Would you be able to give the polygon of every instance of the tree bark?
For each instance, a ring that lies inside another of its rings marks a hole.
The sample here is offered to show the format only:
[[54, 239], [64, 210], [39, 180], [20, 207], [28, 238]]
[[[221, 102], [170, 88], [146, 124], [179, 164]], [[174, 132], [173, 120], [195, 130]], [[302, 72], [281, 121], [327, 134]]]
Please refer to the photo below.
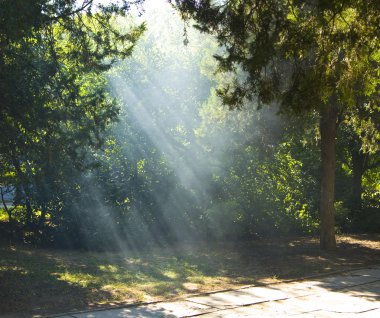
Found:
[[32, 224], [33, 218], [33, 211], [30, 200], [30, 193], [28, 187], [26, 183], [26, 179], [21, 169], [20, 163], [19, 163], [17, 158], [14, 155], [12, 159], [13, 160], [13, 164], [17, 173], [22, 181], [21, 187], [24, 193], [26, 213], [26, 225], [29, 226]]
[[321, 154], [321, 187], [320, 210], [320, 219], [321, 223], [320, 228], [320, 247], [324, 250], [336, 250], [335, 227], [335, 216], [334, 203], [335, 181], [336, 155], [336, 137], [338, 114], [337, 108], [330, 104], [321, 108], [320, 117]]
[[353, 177], [352, 181], [353, 183], [352, 194], [352, 200], [351, 211], [353, 215], [357, 215], [357, 213], [361, 211], [362, 207], [362, 198], [361, 198], [363, 190], [362, 183], [362, 178], [365, 171], [365, 163], [366, 155], [358, 151], [352, 150], [352, 157]]
[[3, 189], [0, 187], [1, 200], [4, 208], [6, 212], [8, 215], [9, 223], [11, 226], [12, 228], [13, 221], [11, 209], [10, 211], [5, 201], [4, 196]]
[[14, 235], [14, 222], [12, 214], [12, 210], [14, 209], [9, 209], [7, 205], [5, 200], [3, 190], [1, 186], [0, 188], [1, 200], [3, 204], [3, 206], [5, 210], [8, 215], [9, 223], [9, 235], [10, 243], [13, 239]]
[[41, 207], [41, 214], [39, 220], [39, 225], [40, 227], [44, 226], [44, 225], [46, 221], [46, 209], [45, 207]]

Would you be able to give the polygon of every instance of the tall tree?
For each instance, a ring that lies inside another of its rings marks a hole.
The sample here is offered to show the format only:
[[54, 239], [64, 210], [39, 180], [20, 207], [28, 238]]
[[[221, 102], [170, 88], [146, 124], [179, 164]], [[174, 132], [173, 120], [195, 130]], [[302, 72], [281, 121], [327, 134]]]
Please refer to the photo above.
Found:
[[[82, 169], [89, 163], [85, 160], [87, 149], [98, 147], [101, 139], [100, 134], [117, 116], [117, 106], [108, 93], [105, 80], [101, 73], [110, 68], [115, 59], [129, 56], [135, 43], [144, 30], [144, 25], [137, 26], [124, 30], [118, 29], [116, 19], [126, 14], [130, 7], [130, 1], [120, 1], [115, 4], [102, 5], [93, 0], [59, 0], [17, 1], [3, 0], [0, 5], [0, 126], [2, 133], [0, 137], [0, 155], [10, 173], [14, 175], [13, 182], [22, 198], [19, 202], [25, 205], [27, 223], [33, 223], [33, 203], [44, 211], [47, 203], [52, 198], [48, 194], [61, 192], [56, 187], [64, 178], [63, 168], [73, 167]], [[3, 184], [7, 180], [0, 180]]]
[[[380, 151], [377, 146], [371, 147], [371, 151], [365, 148], [365, 144], [359, 134], [350, 126], [342, 126], [339, 132], [338, 155], [338, 159], [345, 167], [348, 171], [351, 178], [350, 197], [346, 201], [347, 205], [350, 209], [352, 218], [359, 219], [363, 211], [363, 195], [364, 189], [363, 184], [363, 180], [366, 173], [371, 170], [376, 170], [380, 165]], [[371, 138], [370, 132], [366, 132], [367, 137]]]
[[296, 115], [306, 111], [318, 110], [320, 118], [319, 124], [321, 155], [320, 243], [321, 249], [332, 250], [336, 248], [334, 221], [334, 194], [337, 127], [352, 110], [361, 107], [360, 97], [365, 97], [367, 108], [378, 109], [379, 105], [378, 95], [380, 54], [379, 49], [380, 3], [375, 0], [350, 1], [336, 0], [329, 1], [321, 0], [229, 0], [223, 1], [201, 0], [172, 0], [182, 13], [185, 19], [194, 18], [200, 31], [215, 34], [220, 45], [225, 51], [217, 57], [221, 71], [232, 72], [244, 71], [246, 76], [237, 76], [234, 85], [230, 85], [219, 91], [225, 103], [233, 107], [240, 107], [245, 99], [257, 99], [259, 103], [278, 102], [281, 106], [281, 111]]

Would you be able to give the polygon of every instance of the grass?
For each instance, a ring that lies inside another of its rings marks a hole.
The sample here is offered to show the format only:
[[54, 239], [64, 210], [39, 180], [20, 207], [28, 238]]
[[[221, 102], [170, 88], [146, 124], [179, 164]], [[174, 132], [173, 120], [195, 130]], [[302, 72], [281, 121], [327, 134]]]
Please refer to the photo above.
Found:
[[101, 253], [44, 249], [27, 246], [0, 246], [0, 314], [12, 313], [19, 317], [24, 315], [32, 316], [117, 305], [128, 303], [169, 299], [186, 295], [236, 287], [243, 285], [265, 283], [362, 266], [380, 262], [380, 249], [379, 236], [340, 236], [338, 253], [321, 253], [316, 238], [295, 238], [264, 240], [235, 244], [209, 244], [197, 247], [185, 246], [152, 249], [140, 252], [110, 253]]

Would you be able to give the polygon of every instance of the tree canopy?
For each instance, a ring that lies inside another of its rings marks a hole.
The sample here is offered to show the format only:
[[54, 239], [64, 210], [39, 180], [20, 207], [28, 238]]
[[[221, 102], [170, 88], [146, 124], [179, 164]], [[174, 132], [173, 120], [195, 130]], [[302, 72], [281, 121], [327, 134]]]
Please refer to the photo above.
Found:
[[60, 188], [69, 175], [70, 168], [85, 169], [89, 163], [85, 159], [91, 148], [98, 147], [101, 142], [100, 133], [116, 118], [118, 111], [116, 104], [107, 91], [105, 79], [101, 73], [110, 68], [116, 58], [123, 58], [130, 55], [135, 43], [144, 30], [144, 25], [131, 26], [128, 30], [120, 30], [116, 25], [117, 16], [125, 16], [130, 4], [124, 0], [123, 5], [96, 5], [94, 1], [19, 1], [2, 1], [0, 17], [0, 74], [1, 116], [0, 159], [5, 169], [2, 175], [2, 183], [17, 187], [17, 201], [25, 203], [27, 210], [26, 219], [28, 224], [32, 222], [33, 217], [31, 200], [45, 212], [50, 199], [65, 192]]
[[[209, 1], [179, 0], [174, 1], [185, 18], [194, 18], [200, 31], [214, 34], [220, 46], [224, 48], [223, 54], [216, 56], [221, 71], [243, 72], [243, 76], [237, 76], [234, 84], [219, 90], [224, 102], [232, 107], [239, 107], [245, 98], [254, 98], [265, 104], [276, 102], [280, 105], [280, 111], [298, 115], [305, 111], [318, 111], [320, 115], [321, 160], [321, 248], [335, 249], [334, 226], [335, 142], [337, 126], [343, 122], [350, 125], [361, 124], [355, 126], [356, 130], [363, 129], [362, 134], [377, 139], [378, 133], [370, 133], [378, 123], [379, 100], [378, 96], [379, 80], [379, 17], [380, 9], [378, 1], [239, 1]], [[364, 118], [354, 115], [364, 109], [370, 109], [370, 113]]]
[[0, 227], [7, 229], [11, 239], [58, 246], [100, 249], [121, 248], [138, 248], [144, 245], [205, 240], [249, 240], [264, 236], [321, 233], [321, 248], [334, 249], [336, 231], [380, 231], [379, 68], [379, 4], [375, 1], [315, 1], [241, 0], [217, 1], [173, 0], [174, 8], [166, 2], [149, 1], [144, 12], [138, 5], [144, 1], [119, 1], [106, 5], [104, 1], [47, 1], [7, 0], [0, 3], [0, 160], [2, 167], [0, 174]]

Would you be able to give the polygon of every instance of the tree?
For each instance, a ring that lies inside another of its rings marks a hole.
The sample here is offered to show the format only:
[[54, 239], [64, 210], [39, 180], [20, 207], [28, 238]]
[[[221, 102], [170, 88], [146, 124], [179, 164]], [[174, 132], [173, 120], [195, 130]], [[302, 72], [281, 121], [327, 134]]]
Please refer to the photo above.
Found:
[[346, 129], [341, 129], [339, 137], [340, 137], [340, 142], [338, 145], [340, 149], [340, 153], [338, 159], [350, 170], [351, 180], [351, 191], [349, 200], [347, 202], [350, 208], [352, 216], [360, 217], [360, 213], [363, 207], [363, 177], [368, 170], [375, 169], [380, 166], [380, 152], [376, 151], [366, 152], [363, 146], [363, 142], [360, 137], [355, 133], [351, 127], [343, 127]]
[[[101, 145], [101, 134], [110, 123], [115, 120], [118, 112], [117, 105], [108, 92], [103, 72], [110, 68], [116, 58], [124, 58], [130, 55], [134, 45], [144, 30], [144, 25], [135, 26], [121, 31], [116, 25], [116, 19], [129, 11], [130, 1], [122, 1], [117, 5], [97, 5], [94, 0], [47, 1], [7, 0], [1, 2], [0, 16], [0, 128], [2, 132], [0, 139], [0, 157], [8, 171], [2, 175], [13, 175], [12, 183], [18, 190], [18, 203], [24, 205], [26, 210], [26, 224], [31, 225], [35, 222], [33, 212], [38, 209], [42, 212], [39, 220], [43, 223], [48, 207], [51, 211], [60, 209], [57, 201], [63, 195], [62, 187], [66, 180], [65, 175], [72, 168], [82, 171], [89, 166], [88, 153]], [[8, 181], [2, 178], [1, 184]]]
[[[337, 181], [336, 185], [337, 189], [336, 198], [338, 210], [337, 211], [337, 226], [344, 231], [375, 231], [379, 228], [377, 220], [378, 216], [378, 192], [379, 186], [377, 182], [377, 177], [380, 166], [380, 153], [376, 145], [370, 145], [372, 149], [368, 152], [368, 143], [363, 142], [359, 132], [354, 129], [351, 125], [341, 125], [338, 133], [337, 152]], [[366, 137], [371, 139], [370, 132], [366, 128]], [[358, 120], [358, 118], [352, 117], [351, 119]]]
[[128, 240], [135, 236], [141, 245], [141, 237], [149, 237], [148, 233], [143, 233], [144, 227], [152, 233], [157, 242], [167, 239], [172, 242], [200, 233], [196, 227], [197, 217], [201, 210], [199, 202], [208, 182], [208, 177], [201, 147], [197, 143], [194, 131], [201, 121], [197, 115], [197, 108], [208, 95], [212, 81], [202, 76], [199, 65], [211, 43], [195, 32], [189, 32], [194, 42], [188, 48], [182, 47], [183, 23], [170, 6], [163, 4], [156, 4], [154, 10], [150, 7], [146, 12], [148, 32], [139, 42], [134, 51], [133, 57], [119, 64], [108, 74], [115, 94], [123, 103], [118, 121], [109, 132], [110, 144], [108, 148], [112, 151], [104, 166], [104, 174], [100, 176], [103, 185], [106, 180], [115, 184], [108, 189], [117, 202], [125, 202], [121, 208], [124, 214], [120, 219]]
[[[379, 45], [380, 5], [378, 1], [321, 1], [235, 0], [221, 1], [203, 0], [173, 0], [185, 19], [194, 18], [200, 30], [215, 35], [225, 53], [216, 56], [221, 71], [238, 73], [241, 69], [245, 74], [236, 78], [234, 85], [230, 85], [219, 91], [225, 103], [233, 108], [240, 107], [245, 99], [257, 99], [260, 104], [279, 103], [281, 111], [297, 116], [305, 111], [318, 111], [321, 155], [320, 243], [321, 249], [332, 250], [336, 248], [334, 221], [334, 194], [337, 128], [352, 111], [363, 106], [372, 109], [378, 109], [379, 67], [380, 58]], [[369, 116], [368, 121], [377, 120]]]

